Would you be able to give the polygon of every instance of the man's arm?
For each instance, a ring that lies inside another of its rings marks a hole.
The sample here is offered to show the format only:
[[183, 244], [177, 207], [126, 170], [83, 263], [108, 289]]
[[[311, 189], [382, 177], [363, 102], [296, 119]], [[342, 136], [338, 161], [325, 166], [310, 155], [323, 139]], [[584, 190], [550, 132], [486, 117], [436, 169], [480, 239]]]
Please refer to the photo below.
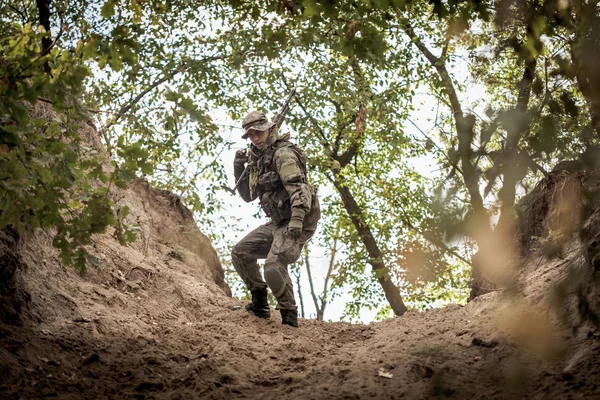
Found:
[[[288, 227], [293, 236], [301, 234], [305, 215], [310, 212], [313, 195], [300, 166], [300, 161], [294, 151], [288, 148], [282, 148], [275, 153], [275, 162], [277, 171], [286, 190], [290, 194], [291, 212], [291, 218]], [[297, 232], [291, 232], [293, 230]]]
[[244, 201], [250, 202], [256, 199], [257, 195], [255, 192], [253, 197], [250, 195], [249, 182], [249, 173], [245, 174], [241, 181], [239, 181], [246, 167], [246, 163], [248, 162], [248, 157], [244, 150], [237, 150], [234, 161], [234, 174], [236, 185], [239, 183], [237, 187], [238, 192]]

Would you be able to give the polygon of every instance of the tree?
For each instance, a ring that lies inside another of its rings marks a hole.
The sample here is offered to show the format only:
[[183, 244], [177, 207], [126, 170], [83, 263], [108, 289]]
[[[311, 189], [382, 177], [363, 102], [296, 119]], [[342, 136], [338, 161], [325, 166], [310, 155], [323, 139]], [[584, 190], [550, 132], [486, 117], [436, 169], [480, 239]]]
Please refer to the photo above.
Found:
[[[448, 193], [447, 200], [460, 199], [466, 200], [465, 206], [448, 219], [446, 230], [461, 233], [475, 239], [480, 254], [479, 265], [494, 265], [501, 269], [516, 263], [518, 257], [512, 249], [512, 234], [515, 228], [517, 191], [519, 183], [527, 191], [527, 183], [538, 173], [543, 173], [557, 160], [579, 157], [590, 159], [598, 139], [590, 133], [598, 131], [597, 92], [599, 75], [596, 67], [600, 40], [597, 28], [600, 11], [596, 2], [524, 1], [501, 0], [486, 2], [463, 1], [451, 2], [434, 1], [432, 8], [416, 2], [367, 2], [360, 4], [342, 1], [327, 5], [321, 2], [305, 3], [304, 15], [331, 21], [348, 19], [347, 13], [354, 13], [356, 20], [386, 19], [407, 37], [429, 67], [431, 79], [430, 89], [448, 109], [447, 119], [439, 124], [445, 149], [440, 152], [440, 164], [448, 171], [446, 182], [437, 193]], [[470, 62], [472, 75], [485, 85], [489, 96], [486, 104], [477, 107], [486, 113], [486, 118], [481, 118], [469, 101], [460, 99], [463, 89], [450, 70], [457, 57], [457, 50], [462, 50]], [[421, 15], [435, 15], [434, 22], [445, 29], [433, 28]], [[490, 219], [495, 214], [498, 222], [493, 227]], [[505, 279], [511, 279], [510, 271], [504, 271]], [[440, 201], [440, 209], [450, 203]]]
[[[316, 312], [316, 320], [323, 321], [325, 310], [329, 300], [329, 291], [331, 290], [330, 281], [334, 273], [336, 256], [338, 251], [338, 243], [339, 239], [336, 235], [333, 239], [332, 247], [330, 250], [330, 256], [328, 264], [328, 268], [324, 278], [322, 291], [318, 294], [315, 288], [315, 281], [313, 278], [308, 247], [304, 248], [303, 261], [303, 266], [306, 270], [310, 288], [310, 292]], [[299, 279], [298, 281], [298, 289], [300, 292]]]
[[[90, 71], [82, 60], [81, 47], [70, 52], [59, 45], [65, 28], [61, 24], [55, 36], [51, 33], [49, 1], [3, 3], [1, 24], [2, 42], [0, 57], [0, 73], [2, 77], [0, 111], [0, 171], [0, 229], [10, 225], [22, 231], [24, 227], [56, 227], [54, 245], [60, 249], [63, 263], [75, 265], [83, 274], [86, 262], [99, 263], [83, 246], [90, 243], [90, 235], [105, 231], [108, 226], [115, 226], [115, 235], [123, 242], [133, 239], [135, 233], [122, 224], [122, 220], [111, 212], [111, 202], [108, 196], [109, 182], [117, 184], [123, 182], [113, 174], [109, 177], [102, 169], [102, 156], [92, 153], [87, 157], [81, 157], [82, 146], [77, 126], [85, 119], [85, 112], [78, 98], [83, 90], [84, 82]], [[30, 105], [40, 100], [52, 104], [59, 116], [49, 121], [39, 115], [30, 115]], [[118, 171], [128, 171], [144, 165], [131, 160]], [[123, 146], [121, 150], [137, 157], [139, 149], [134, 146]], [[39, 30], [34, 23], [37, 19], [41, 23]], [[96, 180], [106, 185], [95, 185]], [[124, 209], [121, 215], [125, 216], [128, 210]]]
[[[409, 20], [410, 14], [399, 17], [399, 24], [437, 75], [436, 85], [439, 95], [450, 108], [454, 134], [447, 143], [450, 148], [448, 154], [455, 161], [451, 167], [461, 178], [468, 197], [468, 209], [462, 222], [463, 232], [476, 240], [479, 250], [476, 267], [488, 266], [487, 275], [493, 274], [497, 283], [506, 286], [513, 277], [513, 272], [519, 262], [513, 237], [515, 231], [517, 186], [539, 173], [543, 174], [557, 160], [580, 156], [592, 143], [582, 134], [590, 123], [589, 113], [580, 113], [577, 98], [581, 96], [572, 82], [564, 79], [562, 61], [565, 55], [564, 42], [559, 36], [548, 36], [542, 45], [541, 33], [552, 34], [552, 29], [546, 29], [540, 19], [544, 12], [536, 4], [523, 2], [521, 11], [508, 18], [500, 12], [494, 16], [496, 23], [504, 24], [504, 32], [490, 36], [488, 32], [494, 28], [483, 21], [482, 33], [473, 30], [456, 39], [466, 45], [474, 62], [472, 71], [487, 85], [490, 101], [485, 108], [488, 120], [480, 120], [475, 112], [466, 110], [459, 99], [456, 81], [447, 70], [446, 49], [438, 49], [437, 57], [416, 33]], [[497, 223], [493, 229], [490, 223], [490, 217], [497, 213]], [[483, 45], [495, 50], [485, 54], [481, 51]], [[498, 85], [504, 78], [508, 84]], [[482, 273], [476, 269], [474, 275]]]
[[[0, 5], [2, 41], [0, 53], [0, 68], [2, 99], [0, 105], [0, 157], [1, 175], [0, 226], [57, 228], [54, 246], [61, 249], [63, 263], [76, 265], [83, 274], [86, 262], [99, 263], [85, 248], [92, 234], [103, 232], [111, 225], [122, 243], [135, 239], [135, 230], [125, 223], [128, 209], [114, 211], [109, 189], [114, 185], [124, 187], [128, 181], [141, 174], [152, 175], [154, 183], [178, 191], [196, 211], [216, 212], [216, 202], [209, 196], [204, 204], [197, 193], [188, 189], [198, 177], [211, 180], [214, 188], [223, 174], [216, 160], [225, 140], [215, 133], [215, 126], [205, 112], [186, 95], [192, 85], [201, 85], [205, 101], [218, 94], [219, 87], [211, 78], [212, 64], [232, 54], [216, 47], [197, 20], [198, 12], [209, 14], [219, 7], [219, 3], [199, 2], [76, 1], [38, 0], [34, 1], [6, 1]], [[77, 131], [94, 116], [98, 117], [108, 154], [88, 151]], [[184, 156], [202, 160], [195, 172], [176, 170], [177, 160]], [[53, 119], [31, 118], [38, 102], [49, 104], [57, 116]], [[167, 38], [163, 37], [164, 24], [190, 24], [187, 32], [178, 31]], [[103, 169], [103, 162], [111, 163], [110, 172]], [[164, 91], [166, 84], [176, 85], [172, 90]], [[177, 77], [186, 78], [186, 84]]]

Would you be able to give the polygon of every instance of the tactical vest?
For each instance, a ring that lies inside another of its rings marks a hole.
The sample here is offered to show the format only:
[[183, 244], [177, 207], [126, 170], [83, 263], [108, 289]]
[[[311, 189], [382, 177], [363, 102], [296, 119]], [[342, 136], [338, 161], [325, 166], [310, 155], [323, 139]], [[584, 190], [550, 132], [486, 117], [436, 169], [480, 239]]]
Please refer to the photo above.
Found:
[[285, 188], [277, 170], [274, 158], [275, 152], [280, 149], [287, 147], [291, 148], [299, 160], [302, 175], [301, 182], [306, 183], [307, 165], [307, 158], [304, 152], [294, 144], [286, 140], [279, 140], [267, 148], [258, 161], [258, 181], [256, 187], [256, 191], [262, 208], [266, 215], [278, 224], [283, 221], [291, 219], [291, 206], [289, 194]]

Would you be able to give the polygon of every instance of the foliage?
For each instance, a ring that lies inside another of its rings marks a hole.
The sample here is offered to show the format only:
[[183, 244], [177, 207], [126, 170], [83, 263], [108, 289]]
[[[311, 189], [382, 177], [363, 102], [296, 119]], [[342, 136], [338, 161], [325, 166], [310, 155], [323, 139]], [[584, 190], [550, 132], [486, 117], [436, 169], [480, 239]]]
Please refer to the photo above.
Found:
[[[443, 147], [438, 147], [439, 164], [446, 171], [446, 178], [438, 188], [435, 213], [446, 222], [441, 226], [451, 239], [457, 233], [474, 239], [485, 263], [495, 263], [502, 267], [511, 262], [509, 249], [515, 216], [514, 203], [531, 187], [530, 183], [562, 159], [579, 158], [590, 162], [598, 140], [599, 127], [598, 108], [600, 77], [595, 67], [600, 57], [600, 35], [597, 28], [600, 17], [598, 2], [576, 1], [571, 2], [551, 1], [542, 2], [499, 0], [487, 2], [433, 2], [431, 9], [417, 2], [365, 2], [361, 4], [345, 2], [303, 2], [305, 8], [296, 14], [331, 23], [350, 19], [362, 22], [384, 17], [399, 33], [410, 39], [412, 51], [425, 61], [425, 69], [416, 71], [429, 77], [427, 90], [449, 109], [435, 120]], [[452, 70], [458, 59], [467, 59], [473, 82], [484, 87], [488, 95], [477, 103], [464, 94], [467, 88]], [[432, 13], [439, 26], [432, 29], [431, 19], [421, 17]], [[497, 222], [495, 230], [491, 225], [491, 218], [495, 215]]]
[[[523, 192], [558, 160], [580, 156], [597, 145], [597, 99], [591, 94], [599, 79], [590, 69], [596, 59], [580, 49], [597, 50], [599, 41], [597, 33], [598, 7], [591, 2], [537, 2], [500, 0], [487, 2], [432, 2], [432, 6], [410, 1], [335, 1], [269, 2], [263, 7], [253, 1], [232, 1], [242, 17], [230, 34], [242, 47], [251, 32], [260, 32], [260, 37], [250, 42], [255, 49], [240, 69], [241, 81], [254, 83], [244, 95], [266, 108], [274, 109], [271, 92], [280, 97], [292, 85], [300, 88], [299, 107], [293, 110], [291, 125], [301, 135], [297, 138], [309, 152], [317, 174], [312, 177], [324, 187], [332, 184], [340, 194], [348, 215], [338, 215], [347, 225], [346, 237], [353, 251], [344, 273], [337, 280], [353, 287], [357, 306], [349, 305], [351, 316], [363, 303], [376, 304], [373, 285], [364, 282], [365, 263], [376, 262], [364, 234], [375, 236], [378, 253], [384, 255], [386, 268], [376, 270], [374, 278], [382, 279], [380, 273], [395, 272], [397, 284], [421, 282], [423, 292], [413, 285], [408, 292], [431, 304], [431, 278], [441, 298], [447, 297], [446, 287], [457, 287], [453, 277], [465, 278], [464, 255], [447, 240], [460, 240], [489, 256], [497, 254], [498, 236], [509, 234], [521, 185]], [[438, 138], [421, 141], [403, 134], [403, 128], [414, 91], [399, 88], [423, 87], [447, 109], [435, 117]], [[427, 191], [428, 182], [396, 159], [422, 155], [423, 148], [435, 152], [445, 177], [436, 191]], [[467, 59], [473, 82], [462, 83], [455, 73], [462, 59]], [[477, 102], [464, 95], [477, 84], [489, 93]], [[493, 229], [490, 218], [495, 215], [499, 229]], [[417, 260], [418, 274], [408, 267]], [[336, 215], [331, 206], [323, 214]], [[364, 119], [357, 117], [366, 108]], [[361, 240], [369, 251], [361, 250]], [[359, 206], [348, 207], [349, 201]]]
[[[5, 2], [2, 7], [2, 31], [7, 34], [1, 38], [0, 66], [1, 84], [0, 125], [0, 228], [11, 225], [22, 231], [26, 227], [56, 228], [53, 245], [61, 250], [62, 261], [68, 265], [73, 265], [84, 274], [86, 261], [98, 266], [98, 261], [82, 247], [89, 244], [92, 234], [104, 232], [108, 226], [116, 227], [116, 236], [124, 243], [135, 238], [133, 231], [124, 226], [111, 210], [112, 202], [108, 196], [109, 182], [121, 185], [125, 183], [124, 178], [139, 168], [139, 158], [132, 159], [109, 175], [104, 171], [101, 156], [86, 147], [77, 131], [87, 118], [78, 98], [84, 87], [84, 81], [91, 71], [82, 61], [81, 47], [71, 52], [55, 45], [45, 46], [44, 41], [50, 33], [29, 23], [19, 24], [10, 20], [12, 9]], [[34, 104], [41, 100], [52, 105], [53, 110], [36, 117], [34, 112], [43, 108]], [[139, 156], [139, 146], [123, 146], [121, 151], [135, 156]], [[127, 209], [121, 209], [121, 217], [125, 216]]]
[[[516, 201], [559, 160], [580, 157], [586, 160], [598, 144], [600, 129], [600, 80], [596, 69], [600, 56], [600, 12], [595, 1], [468, 0], [419, 2], [408, 0], [323, 1], [319, 0], [140, 1], [90, 0], [7, 1], [0, 6], [0, 135], [0, 226], [56, 228], [55, 245], [60, 248], [65, 264], [75, 264], [83, 273], [86, 262], [98, 263], [85, 249], [92, 235], [112, 228], [121, 242], [135, 240], [134, 228], [124, 225], [127, 209], [114, 212], [109, 189], [122, 186], [141, 173], [154, 183], [181, 195], [203, 225], [214, 229], [216, 215], [228, 228], [237, 229], [237, 224], [219, 214], [224, 209], [218, 188], [226, 179], [222, 156], [233, 144], [219, 126], [227, 117], [238, 121], [252, 106], [274, 112], [293, 85], [299, 91], [286, 122], [310, 157], [310, 180], [318, 186], [323, 207], [322, 231], [316, 239], [322, 247], [331, 248], [334, 238], [344, 242], [332, 279], [330, 300], [349, 290], [355, 299], [347, 305], [346, 316], [355, 320], [363, 308], [378, 308], [381, 317], [387, 315], [386, 298], [398, 314], [389, 294], [399, 287], [406, 304], [420, 308], [466, 298], [471, 253], [489, 251], [494, 237], [509, 232], [514, 223]], [[410, 128], [423, 92], [437, 104], [431, 131]], [[99, 127], [107, 152], [88, 148], [80, 133], [91, 120]], [[414, 159], [427, 159], [437, 164], [438, 177], [423, 176], [414, 169]], [[229, 245], [223, 232], [212, 232], [225, 261]]]
[[[225, 178], [220, 156], [231, 143], [217, 132], [218, 127], [206, 111], [215, 107], [213, 101], [222, 94], [219, 82], [223, 78], [222, 69], [217, 67], [232, 53], [215, 39], [211, 29], [223, 18], [214, 10], [219, 8], [218, 2], [195, 1], [147, 2], [122, 3], [108, 1], [104, 4], [105, 16], [102, 31], [94, 34], [99, 37], [104, 32], [122, 31], [136, 41], [133, 63], [119, 63], [118, 68], [102, 69], [104, 63], [97, 64], [103, 71], [94, 75], [88, 83], [91, 89], [86, 93], [85, 100], [88, 107], [103, 110], [96, 115], [106, 143], [109, 148], [118, 140], [128, 143], [141, 142], [148, 153], [148, 163], [153, 166], [152, 173], [146, 173], [154, 185], [170, 190], [181, 196], [189, 207], [208, 224], [207, 216], [216, 214], [222, 207], [214, 194]], [[166, 27], [174, 27], [169, 35], [164, 34]], [[130, 18], [132, 8], [136, 17]]]
[[[96, 265], [98, 261], [85, 250], [92, 234], [104, 232], [111, 225], [122, 244], [135, 239], [134, 229], [123, 225], [128, 209], [114, 213], [109, 191], [112, 185], [126, 187], [127, 182], [139, 175], [152, 175], [154, 183], [178, 192], [194, 210], [202, 210], [205, 216], [218, 210], [213, 188], [205, 199], [190, 189], [200, 179], [211, 182], [214, 188], [223, 175], [217, 161], [224, 139], [215, 134], [215, 126], [206, 114], [186, 93], [199, 86], [208, 98], [218, 92], [218, 86], [212, 76], [210, 62], [224, 58], [208, 51], [204, 45], [206, 26], [195, 21], [203, 2], [190, 2], [88, 1], [65, 1], [5, 1], [1, 7], [0, 30], [3, 34], [0, 56], [2, 102], [0, 106], [2, 186], [0, 226], [57, 228], [54, 245], [60, 248], [64, 264], [73, 264], [84, 274], [86, 260]], [[98, 117], [108, 154], [90, 149], [80, 135], [80, 129], [94, 116]], [[164, 39], [164, 26], [176, 24], [186, 17], [190, 26]], [[39, 101], [51, 105], [43, 118], [29, 118], [40, 108]], [[182, 158], [200, 160], [195, 170], [181, 166]], [[165, 82], [176, 83], [174, 88], [164, 91]], [[182, 80], [173, 81], [178, 74]]]

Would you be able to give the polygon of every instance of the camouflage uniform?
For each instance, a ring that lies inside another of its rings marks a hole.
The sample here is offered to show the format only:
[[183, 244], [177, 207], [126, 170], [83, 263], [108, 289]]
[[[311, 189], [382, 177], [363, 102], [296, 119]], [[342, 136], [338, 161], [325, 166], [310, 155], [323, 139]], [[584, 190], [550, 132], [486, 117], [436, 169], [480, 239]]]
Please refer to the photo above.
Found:
[[[306, 157], [303, 151], [289, 141], [289, 137], [279, 137], [277, 132], [272, 129], [262, 151], [251, 145], [248, 159], [250, 171], [243, 179], [238, 188], [240, 196], [248, 203], [258, 198], [262, 208], [271, 221], [255, 229], [234, 246], [232, 253], [232, 260], [235, 268], [250, 291], [270, 289], [278, 302], [278, 308], [282, 310], [297, 310], [293, 290], [293, 286], [287, 268], [288, 264], [295, 262], [299, 259], [303, 245], [314, 234], [320, 215], [320, 207], [315, 188], [307, 183], [306, 166]], [[288, 224], [294, 219], [302, 221], [302, 231], [298, 239], [294, 239], [287, 234]], [[244, 171], [244, 164], [234, 163], [234, 174], [237, 181]], [[263, 281], [257, 259], [265, 259]], [[264, 117], [262, 126], [271, 129], [273, 125]], [[252, 112], [246, 119], [252, 120]]]

